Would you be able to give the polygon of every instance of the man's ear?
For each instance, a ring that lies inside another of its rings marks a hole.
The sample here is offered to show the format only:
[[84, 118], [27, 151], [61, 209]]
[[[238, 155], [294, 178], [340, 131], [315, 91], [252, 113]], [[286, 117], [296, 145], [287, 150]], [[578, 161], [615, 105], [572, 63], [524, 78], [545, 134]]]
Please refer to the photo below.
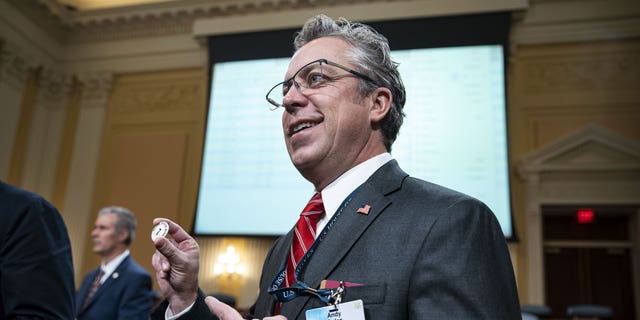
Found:
[[379, 87], [370, 94], [370, 98], [372, 103], [370, 110], [370, 118], [373, 123], [379, 123], [386, 115], [389, 111], [391, 107], [392, 99], [392, 93], [388, 88], [384, 87]]
[[129, 232], [127, 231], [123, 231], [119, 233], [118, 236], [117, 236], [120, 242], [124, 243], [125, 241], [129, 236]]

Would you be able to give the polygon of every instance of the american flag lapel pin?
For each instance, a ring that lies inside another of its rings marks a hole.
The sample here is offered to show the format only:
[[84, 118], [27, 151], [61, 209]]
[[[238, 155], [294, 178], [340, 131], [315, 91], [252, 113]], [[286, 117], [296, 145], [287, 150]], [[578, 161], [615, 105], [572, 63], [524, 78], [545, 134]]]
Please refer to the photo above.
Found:
[[361, 214], [368, 215], [371, 208], [372, 207], [368, 204], [364, 204], [359, 208], [357, 209], [357, 213]]

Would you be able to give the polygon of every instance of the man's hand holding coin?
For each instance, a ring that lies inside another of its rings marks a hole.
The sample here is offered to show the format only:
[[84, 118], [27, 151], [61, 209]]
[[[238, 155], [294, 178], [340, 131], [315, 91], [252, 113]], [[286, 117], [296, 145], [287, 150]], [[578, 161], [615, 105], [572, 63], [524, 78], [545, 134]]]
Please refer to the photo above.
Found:
[[[170, 220], [163, 218], [157, 218], [153, 220], [154, 228], [151, 235], [154, 245], [157, 249], [152, 258], [152, 264], [156, 272], [157, 281], [162, 295], [167, 298], [170, 307], [173, 314], [177, 314], [193, 304], [197, 297], [198, 289], [199, 247], [196, 241], [183, 229], [177, 224]], [[164, 236], [168, 234], [170, 238]]]

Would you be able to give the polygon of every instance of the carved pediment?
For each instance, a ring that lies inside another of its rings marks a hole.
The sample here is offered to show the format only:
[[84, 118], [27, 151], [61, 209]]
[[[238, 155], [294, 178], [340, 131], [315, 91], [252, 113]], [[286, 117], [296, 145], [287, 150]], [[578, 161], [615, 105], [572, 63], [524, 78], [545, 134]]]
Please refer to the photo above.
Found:
[[530, 153], [523, 157], [519, 163], [518, 170], [524, 176], [543, 172], [596, 171], [640, 171], [640, 142], [624, 137], [608, 129], [594, 125], [589, 125], [570, 135]]

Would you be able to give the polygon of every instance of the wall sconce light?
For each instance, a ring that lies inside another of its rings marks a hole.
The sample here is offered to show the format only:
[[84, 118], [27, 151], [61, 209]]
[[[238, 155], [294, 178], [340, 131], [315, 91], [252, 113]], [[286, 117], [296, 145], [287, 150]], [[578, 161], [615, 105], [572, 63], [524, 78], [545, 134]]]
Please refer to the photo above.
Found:
[[240, 257], [236, 250], [234, 246], [229, 245], [227, 248], [225, 253], [219, 255], [214, 266], [214, 275], [217, 277], [223, 277], [229, 279], [233, 279], [240, 278], [246, 271], [246, 266], [240, 263]]

